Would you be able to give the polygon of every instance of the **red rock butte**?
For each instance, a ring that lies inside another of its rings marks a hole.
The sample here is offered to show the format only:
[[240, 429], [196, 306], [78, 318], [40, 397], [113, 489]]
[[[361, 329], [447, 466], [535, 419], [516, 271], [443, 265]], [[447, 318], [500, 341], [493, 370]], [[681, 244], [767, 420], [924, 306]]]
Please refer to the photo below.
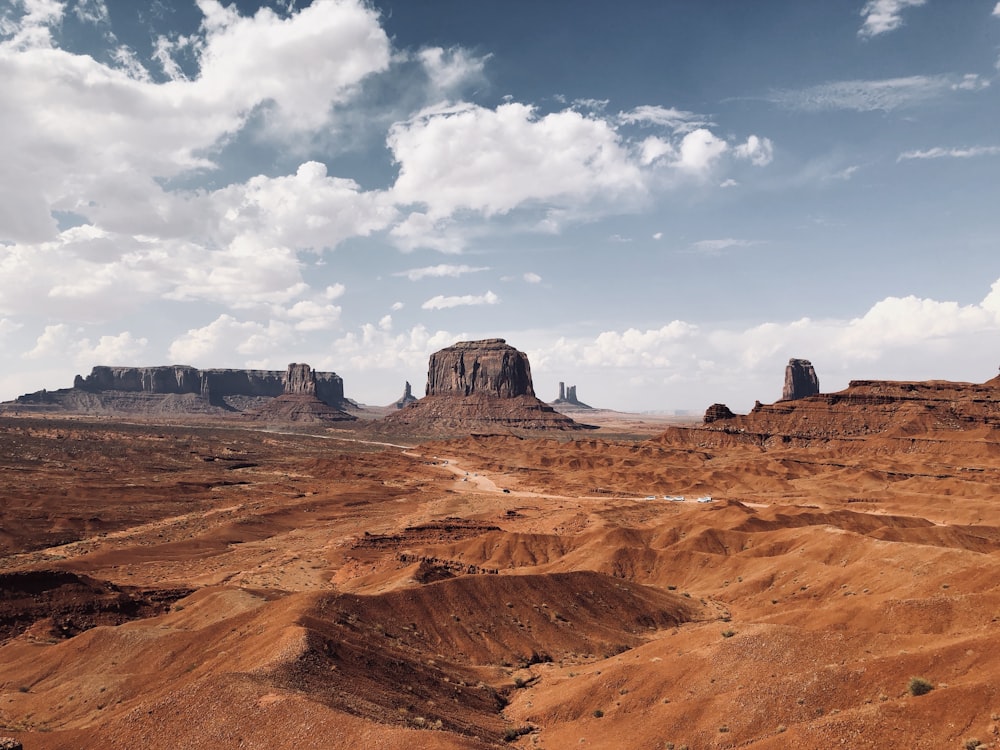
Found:
[[432, 354], [429, 359], [426, 395], [382, 420], [391, 425], [409, 425], [432, 432], [453, 432], [556, 429], [561, 430], [579, 430], [587, 427], [556, 411], [535, 396], [527, 355], [506, 343], [505, 339], [495, 338], [476, 341], [460, 342]]

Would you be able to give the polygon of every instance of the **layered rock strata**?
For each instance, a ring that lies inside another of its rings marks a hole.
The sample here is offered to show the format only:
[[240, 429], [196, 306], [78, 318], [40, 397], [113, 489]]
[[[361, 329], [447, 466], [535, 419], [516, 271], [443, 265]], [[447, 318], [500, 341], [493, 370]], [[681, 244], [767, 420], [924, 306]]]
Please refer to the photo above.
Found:
[[555, 410], [535, 397], [527, 356], [501, 339], [488, 339], [479, 341], [461, 342], [432, 354], [429, 360], [426, 396], [382, 420], [390, 425], [404, 424], [433, 433], [445, 432], [456, 433], [484, 430], [509, 429], [537, 430], [542, 429], [574, 430], [587, 428]]
[[1000, 376], [981, 384], [941, 381], [906, 382], [867, 380], [855, 380], [843, 391], [770, 404], [757, 403], [749, 414], [725, 416], [717, 404], [706, 412], [705, 425], [688, 431], [725, 433], [763, 446], [820, 440], [854, 440], [875, 435], [912, 442], [916, 451], [922, 442], [934, 441], [933, 435], [942, 431], [982, 432], [991, 434], [1000, 428]]

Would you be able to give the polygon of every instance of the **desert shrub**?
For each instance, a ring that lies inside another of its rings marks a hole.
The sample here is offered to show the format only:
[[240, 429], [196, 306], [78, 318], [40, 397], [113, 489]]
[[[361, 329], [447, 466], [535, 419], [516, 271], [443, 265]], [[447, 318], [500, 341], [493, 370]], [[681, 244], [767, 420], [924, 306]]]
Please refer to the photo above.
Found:
[[726, 629], [721, 632], [722, 638], [729, 638], [733, 637], [736, 633], [736, 631], [731, 629]]
[[600, 718], [604, 716], [604, 712], [600, 709], [597, 709], [593, 711], [593, 716], [596, 718]]
[[934, 687], [932, 683], [921, 677], [912, 677], [908, 684], [908, 690], [912, 696], [921, 696], [930, 692]]
[[979, 740], [975, 738], [969, 738], [963, 741], [963, 746], [964, 750], [976, 750], [982, 746]]

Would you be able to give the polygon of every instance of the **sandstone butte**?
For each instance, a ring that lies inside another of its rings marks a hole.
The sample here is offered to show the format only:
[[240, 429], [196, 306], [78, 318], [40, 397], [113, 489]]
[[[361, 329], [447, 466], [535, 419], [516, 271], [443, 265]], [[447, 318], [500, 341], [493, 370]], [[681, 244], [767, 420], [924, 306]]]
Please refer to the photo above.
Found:
[[503, 338], [460, 342], [432, 354], [429, 359], [425, 396], [383, 419], [389, 426], [410, 425], [431, 432], [461, 434], [476, 431], [559, 429], [564, 430], [581, 430], [587, 427], [558, 412], [535, 396], [528, 358], [524, 353], [507, 344]]
[[[0, 413], [0, 741], [32, 750], [131, 748], [464, 748], [752, 748], [997, 748], [1000, 742], [1000, 532], [1000, 377], [984, 383], [853, 381], [845, 391], [759, 405], [743, 416], [717, 405], [709, 424], [643, 422], [635, 415], [587, 414], [602, 426], [584, 435], [559, 429], [426, 440], [413, 437], [425, 429], [403, 421], [374, 438], [367, 423], [301, 424], [294, 435], [245, 418], [163, 422], [156, 415], [118, 420], [84, 413]], [[494, 340], [482, 347], [453, 346], [431, 360], [426, 399], [533, 398], [526, 360]], [[302, 367], [284, 374], [290, 396], [310, 398], [311, 377]]]

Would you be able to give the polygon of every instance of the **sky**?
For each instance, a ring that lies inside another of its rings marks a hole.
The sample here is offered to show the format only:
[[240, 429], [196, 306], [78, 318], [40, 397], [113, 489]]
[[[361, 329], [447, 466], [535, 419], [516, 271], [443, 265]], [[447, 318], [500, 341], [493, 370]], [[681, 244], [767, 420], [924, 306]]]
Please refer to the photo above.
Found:
[[788, 358], [811, 359], [824, 392], [840, 391], [853, 379], [985, 381], [997, 375], [1000, 353], [1000, 4], [994, 0], [848, 0], [833, 2], [714, 0], [546, 0], [238, 0], [0, 0], [0, 400], [68, 385], [97, 365], [283, 368], [295, 361], [342, 375], [347, 396], [365, 404], [391, 404], [409, 380], [422, 395], [429, 354], [458, 341], [499, 337], [528, 354], [538, 397], [552, 401], [563, 381], [590, 405], [627, 411], [700, 412], [717, 401], [739, 412], [779, 399]]

